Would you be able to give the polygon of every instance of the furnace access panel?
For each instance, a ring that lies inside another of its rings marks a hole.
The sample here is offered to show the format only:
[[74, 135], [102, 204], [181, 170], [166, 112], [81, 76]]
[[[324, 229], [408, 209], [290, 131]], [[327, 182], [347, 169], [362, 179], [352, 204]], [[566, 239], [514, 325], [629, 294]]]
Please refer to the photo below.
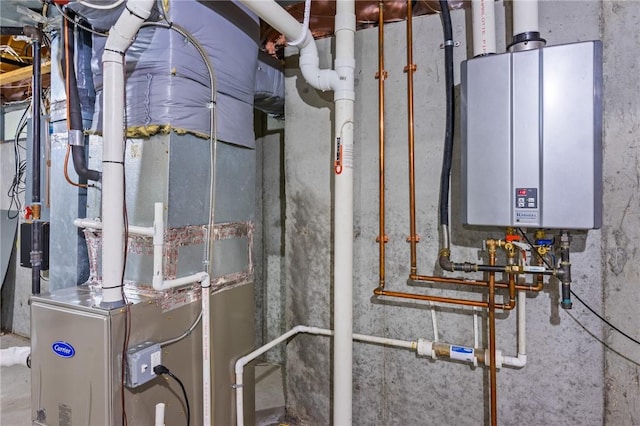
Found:
[[602, 117], [601, 97], [602, 79], [602, 46], [598, 40], [470, 59], [462, 63], [462, 153], [463, 223], [473, 225], [537, 227], [571, 229], [594, 229], [601, 227], [602, 181], [601, 163], [602, 159], [601, 137]]

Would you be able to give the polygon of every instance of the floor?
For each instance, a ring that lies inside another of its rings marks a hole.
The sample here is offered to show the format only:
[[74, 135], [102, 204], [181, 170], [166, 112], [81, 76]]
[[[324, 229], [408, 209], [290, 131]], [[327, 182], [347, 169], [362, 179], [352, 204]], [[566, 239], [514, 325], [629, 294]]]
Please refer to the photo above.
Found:
[[[0, 426], [31, 426], [30, 399], [30, 372], [28, 368], [22, 366], [0, 367]], [[282, 371], [281, 366], [270, 364], [258, 364], [255, 369], [256, 379], [256, 426], [286, 426], [289, 424], [281, 422], [284, 416], [284, 402]], [[14, 334], [1, 334], [0, 339], [0, 348], [6, 348], [14, 346], [29, 346], [29, 340]]]

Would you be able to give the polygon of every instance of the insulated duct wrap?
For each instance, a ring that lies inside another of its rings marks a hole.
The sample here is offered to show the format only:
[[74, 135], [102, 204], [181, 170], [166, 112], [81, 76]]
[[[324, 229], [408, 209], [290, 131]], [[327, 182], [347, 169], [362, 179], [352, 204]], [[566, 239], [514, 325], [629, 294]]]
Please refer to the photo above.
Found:
[[[203, 136], [209, 134], [210, 100], [209, 78], [205, 64], [196, 49], [183, 37], [173, 30], [156, 27], [143, 27], [139, 32], [134, 43], [126, 52], [126, 118], [127, 128], [165, 126]], [[255, 141], [252, 124], [256, 71], [258, 67], [258, 49], [259, 27], [258, 18], [238, 3], [217, 1], [203, 2], [179, 0], [170, 0], [167, 8], [168, 20], [183, 27], [198, 40], [210, 57], [215, 69], [217, 96], [217, 136], [220, 140], [247, 147], [254, 147]], [[101, 60], [106, 38], [94, 36], [92, 66], [97, 95], [93, 131], [102, 132], [102, 77]], [[98, 24], [103, 27], [110, 23], [102, 13]], [[80, 5], [76, 10], [81, 14], [87, 12]], [[84, 16], [91, 21], [90, 12]], [[117, 9], [112, 12], [117, 17]]]
[[259, 61], [256, 73], [255, 90], [255, 108], [268, 113], [279, 115], [284, 114], [284, 79], [283, 66], [274, 58], [260, 50], [258, 59]]

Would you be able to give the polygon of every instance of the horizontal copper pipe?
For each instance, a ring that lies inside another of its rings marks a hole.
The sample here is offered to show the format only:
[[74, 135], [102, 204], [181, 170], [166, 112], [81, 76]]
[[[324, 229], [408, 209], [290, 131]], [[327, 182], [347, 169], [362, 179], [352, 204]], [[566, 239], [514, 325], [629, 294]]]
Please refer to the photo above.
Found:
[[[376, 288], [373, 293], [378, 296], [394, 297], [413, 300], [429, 301], [439, 303], [443, 303], [464, 306], [472, 306], [486, 309], [490, 306], [488, 302], [470, 300], [464, 299], [444, 297], [402, 292], [391, 291], [378, 288]], [[515, 302], [506, 304], [495, 304], [495, 308], [505, 311], [512, 310], [515, 308]]]
[[390, 291], [377, 288], [373, 291], [375, 295], [380, 296], [394, 297], [415, 300], [429, 301], [434, 302], [452, 304], [466, 306], [472, 306], [482, 308], [488, 308], [488, 304], [487, 302], [462, 299], [445, 297], [433, 296], [418, 294], [402, 292]]
[[[429, 282], [451, 284], [465, 285], [483, 287], [488, 287], [488, 281], [468, 280], [457, 278], [440, 277], [436, 276], [414, 275], [410, 275], [409, 279], [414, 281], [423, 282]], [[543, 286], [542, 276], [539, 276], [536, 286], [521, 285], [515, 284], [515, 289], [517, 290], [538, 292], [542, 290]], [[509, 288], [509, 284], [504, 282], [496, 282], [495, 284], [496, 288], [505, 289]]]

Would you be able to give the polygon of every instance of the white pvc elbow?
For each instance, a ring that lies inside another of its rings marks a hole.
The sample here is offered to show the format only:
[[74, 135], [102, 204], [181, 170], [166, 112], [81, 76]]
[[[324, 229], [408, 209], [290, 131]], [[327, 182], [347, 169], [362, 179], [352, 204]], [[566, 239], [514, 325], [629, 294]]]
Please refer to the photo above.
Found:
[[299, 66], [304, 79], [313, 87], [318, 90], [324, 91], [333, 90], [335, 85], [337, 85], [338, 75], [335, 71], [329, 69], [321, 70], [319, 67], [319, 60], [317, 48], [310, 31], [307, 32], [307, 37], [303, 43], [303, 47], [300, 49]]
[[31, 349], [30, 347], [12, 347], [0, 350], [0, 366], [8, 366], [19, 365], [28, 366], [28, 359], [30, 355]]
[[104, 50], [105, 56], [109, 57], [109, 52], [118, 52], [122, 55], [132, 43], [142, 23], [150, 16], [155, 0], [130, 0], [126, 3], [126, 7], [119, 19], [110, 30]]

